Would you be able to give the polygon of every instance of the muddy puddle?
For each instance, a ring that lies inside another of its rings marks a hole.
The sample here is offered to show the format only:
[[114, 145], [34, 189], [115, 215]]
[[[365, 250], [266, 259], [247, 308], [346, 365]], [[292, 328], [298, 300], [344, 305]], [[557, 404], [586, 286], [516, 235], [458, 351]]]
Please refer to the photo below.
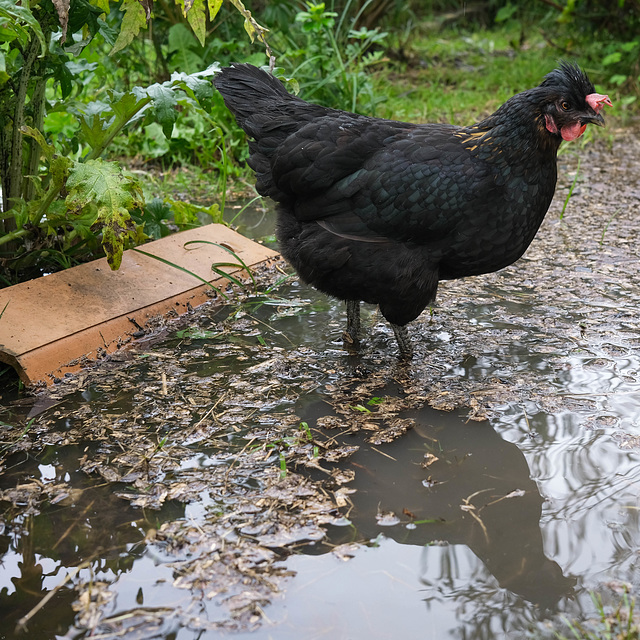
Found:
[[[437, 306], [410, 326], [417, 354], [408, 365], [397, 361], [394, 337], [373, 308], [365, 309], [363, 350], [355, 357], [341, 348], [345, 308], [290, 278], [280, 282], [287, 266], [276, 264], [258, 275], [258, 291], [237, 292], [237, 305], [204, 307], [177, 323], [157, 328], [130, 350], [34, 395], [2, 390], [0, 461], [0, 638], [133, 638], [191, 639], [432, 638], [498, 639], [571, 637], [564, 619], [596, 624], [595, 593], [607, 612], [640, 589], [640, 284], [637, 231], [640, 197], [640, 142], [626, 131], [561, 156], [558, 194], [539, 236], [521, 261], [497, 274], [442, 284]], [[239, 231], [254, 237], [270, 236], [273, 227], [269, 214], [258, 209], [237, 219]], [[576, 189], [560, 221], [559, 217], [580, 157], [582, 163]]]

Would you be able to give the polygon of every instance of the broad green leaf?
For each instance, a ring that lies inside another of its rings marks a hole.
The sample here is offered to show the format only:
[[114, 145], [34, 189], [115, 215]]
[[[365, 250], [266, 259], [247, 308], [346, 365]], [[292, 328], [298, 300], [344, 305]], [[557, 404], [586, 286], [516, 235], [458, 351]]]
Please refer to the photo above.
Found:
[[518, 7], [508, 2], [505, 6], [501, 7], [496, 13], [495, 22], [498, 23], [504, 22], [511, 18], [517, 11]]
[[6, 73], [6, 62], [4, 52], [0, 50], [0, 87], [7, 82], [10, 76]]
[[55, 187], [55, 188], [58, 193], [68, 178], [70, 169], [73, 164], [73, 160], [61, 155], [56, 155], [50, 160], [49, 169], [49, 174], [52, 179], [52, 183]]
[[120, 94], [110, 92], [110, 105], [111, 109], [115, 115], [118, 123], [123, 125], [131, 121], [135, 116], [139, 114], [142, 109], [150, 100], [148, 96], [143, 92], [132, 92]]
[[64, 48], [66, 52], [73, 52], [74, 55], [78, 55], [100, 29], [100, 17], [104, 14], [102, 9], [96, 7], [88, 0], [73, 0], [70, 6], [68, 17], [68, 32], [71, 34], [82, 34], [82, 39], [79, 41], [69, 38], [70, 42]]
[[27, 25], [33, 32], [40, 43], [42, 56], [46, 53], [47, 46], [45, 38], [40, 25], [33, 15], [28, 6], [17, 5], [16, 0], [0, 0], [0, 18], [8, 18], [9, 26], [15, 30], [17, 36], [19, 30], [24, 30], [20, 22]]
[[195, 204], [189, 202], [167, 199], [166, 203], [172, 208], [174, 217], [174, 222], [181, 227], [200, 224], [198, 214], [204, 214], [210, 216], [212, 222], [222, 222], [222, 216], [219, 205], [215, 203], [208, 207]]
[[89, 144], [92, 149], [101, 148], [104, 144], [108, 135], [108, 123], [98, 114], [81, 115], [79, 119], [80, 123], [82, 136], [85, 142]]
[[148, 87], [147, 92], [149, 96], [153, 99], [153, 104], [156, 116], [163, 129], [163, 133], [167, 138], [171, 137], [173, 126], [177, 119], [177, 112], [176, 110], [177, 102], [175, 93], [172, 88], [159, 84], [155, 84]]
[[121, 29], [115, 44], [109, 55], [113, 55], [128, 45], [139, 33], [141, 29], [147, 27], [146, 13], [141, 4], [136, 0], [124, 0], [122, 7], [125, 13], [122, 22]]
[[104, 20], [99, 18], [97, 22], [99, 26], [99, 31], [100, 35], [104, 38], [105, 42], [108, 46], [112, 48], [115, 44], [116, 41], [119, 34], [117, 30], [113, 28]]
[[[193, 0], [193, 3], [186, 15], [188, 21], [202, 47], [205, 45], [206, 27], [206, 16], [204, 0]], [[186, 9], [186, 2], [185, 4], [185, 11]]]
[[191, 97], [199, 101], [205, 100], [212, 97], [213, 93], [213, 87], [210, 78], [220, 71], [220, 65], [216, 62], [209, 66], [206, 70], [191, 74], [175, 72], [171, 75], [171, 82], [173, 86], [180, 86]]
[[179, 23], [170, 27], [168, 40], [169, 50], [172, 54], [170, 58], [170, 68], [173, 70], [179, 70], [188, 74], [199, 71], [205, 64], [201, 56], [194, 49], [199, 48], [199, 44], [192, 33], [185, 24]]
[[88, 154], [87, 159], [94, 159], [98, 157], [124, 127], [141, 117], [144, 110], [151, 100], [144, 90], [134, 90], [133, 92], [123, 93], [112, 91], [107, 92], [109, 102], [97, 101], [86, 105], [84, 114], [80, 115], [81, 130], [85, 141], [92, 147], [92, 151]]
[[622, 58], [622, 54], [618, 51], [608, 55], [603, 58], [602, 62], [601, 62], [603, 66], [608, 66], [620, 62]]
[[43, 135], [40, 131], [29, 126], [23, 125], [20, 129], [21, 133], [30, 137], [34, 138], [41, 148], [46, 158], [50, 161], [53, 157], [55, 153], [55, 149], [52, 144], [47, 143]]
[[143, 208], [143, 198], [140, 186], [134, 179], [124, 174], [121, 168], [114, 163], [101, 160], [90, 160], [84, 163], [74, 163], [67, 181], [68, 194], [66, 200], [67, 208], [73, 212], [79, 212], [89, 205], [96, 206], [97, 212], [96, 227], [102, 230], [103, 237], [102, 242], [110, 267], [115, 271], [120, 267], [125, 242], [135, 238], [138, 232], [129, 212], [135, 208]]
[[89, 0], [90, 4], [97, 7], [102, 10], [105, 14], [110, 14], [109, 0]]
[[213, 21], [215, 17], [218, 13], [223, 4], [223, 0], [207, 0], [208, 9], [209, 13], [209, 17], [210, 21]]
[[[30, 29], [19, 24], [15, 20], [4, 23], [5, 24], [0, 23], [0, 43], [7, 43], [12, 42], [17, 39], [23, 49], [27, 45], [30, 39]], [[0, 20], [2, 17], [0, 11]]]

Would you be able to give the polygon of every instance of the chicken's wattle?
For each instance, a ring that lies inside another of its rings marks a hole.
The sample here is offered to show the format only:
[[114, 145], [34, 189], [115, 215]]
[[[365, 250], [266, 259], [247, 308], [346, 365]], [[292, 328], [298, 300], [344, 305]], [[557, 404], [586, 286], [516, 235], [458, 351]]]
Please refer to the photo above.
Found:
[[560, 131], [562, 136], [563, 140], [567, 141], [571, 141], [576, 139], [582, 135], [586, 129], [587, 125], [583, 125], [579, 122], [575, 122], [571, 124], [563, 126]]

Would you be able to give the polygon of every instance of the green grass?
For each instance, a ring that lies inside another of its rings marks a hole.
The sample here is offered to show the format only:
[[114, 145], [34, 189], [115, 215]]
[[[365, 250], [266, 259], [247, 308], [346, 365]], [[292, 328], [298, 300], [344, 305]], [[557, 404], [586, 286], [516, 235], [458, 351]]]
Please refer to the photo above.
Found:
[[509, 39], [509, 31], [500, 31], [469, 34], [461, 34], [454, 31], [446, 32], [435, 38], [429, 38], [415, 43], [415, 55], [421, 62], [421, 68], [406, 68], [400, 76], [386, 71], [378, 75], [376, 89], [389, 95], [387, 101], [380, 105], [377, 116], [402, 120], [426, 122], [445, 122], [461, 125], [470, 124], [491, 113], [515, 93], [537, 85], [545, 74], [557, 65], [557, 53], [535, 41], [525, 50], [514, 52]]
[[[437, 36], [417, 38], [412, 45], [412, 64], [394, 68], [390, 67], [378, 71], [376, 77], [376, 92], [387, 96], [387, 100], [378, 106], [376, 116], [418, 122], [445, 122], [460, 125], [472, 124], [493, 112], [512, 95], [538, 85], [546, 74], [556, 67], [560, 59], [567, 56], [547, 43], [538, 33], [531, 31], [520, 48], [514, 49], [514, 43], [519, 37], [519, 31], [505, 27], [497, 27], [491, 30], [465, 33], [454, 29], [439, 32]], [[598, 77], [580, 57], [575, 57], [592, 75], [595, 81]], [[613, 88], [599, 87], [605, 93], [612, 93]]]
[[[601, 82], [607, 75], [597, 61], [596, 43], [575, 41], [569, 54], [553, 46], [544, 38], [538, 25], [503, 24], [482, 30], [466, 30], [458, 27], [434, 28], [430, 22], [428, 27], [418, 26], [412, 32], [406, 61], [400, 62], [390, 54], [385, 61], [370, 68], [374, 97], [385, 97], [375, 108], [374, 116], [412, 122], [437, 122], [464, 125], [475, 123], [493, 112], [511, 96], [539, 84], [545, 75], [557, 66], [560, 59], [576, 60], [590, 75], [599, 92], [611, 94], [615, 107], [607, 112], [607, 120], [624, 119], [626, 113], [633, 113], [633, 107], [625, 108], [616, 94], [617, 88]], [[196, 169], [192, 175], [186, 167], [183, 172], [162, 180], [162, 185], [155, 184], [153, 191], [163, 193], [182, 190], [189, 181], [190, 187], [201, 192], [204, 200], [210, 198], [218, 185], [215, 175]], [[246, 185], [254, 183], [253, 174], [243, 163], [233, 162], [230, 174], [233, 191], [246, 191]], [[591, 127], [583, 141], [607, 134]], [[235, 157], [246, 145], [241, 144], [231, 152]], [[349, 109], [351, 105], [345, 104], [341, 108]], [[285, 69], [285, 76], [292, 69]], [[173, 178], [179, 183], [174, 187]], [[305, 98], [303, 90], [299, 96]]]

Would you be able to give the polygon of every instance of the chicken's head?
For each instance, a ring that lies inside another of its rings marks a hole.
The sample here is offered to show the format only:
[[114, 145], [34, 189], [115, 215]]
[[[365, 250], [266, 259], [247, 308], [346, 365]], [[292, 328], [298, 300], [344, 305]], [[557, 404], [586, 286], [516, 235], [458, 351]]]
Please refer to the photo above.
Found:
[[563, 63], [560, 67], [547, 75], [541, 86], [545, 88], [545, 103], [542, 111], [546, 130], [555, 136], [559, 136], [564, 140], [570, 141], [580, 137], [585, 131], [587, 124], [604, 125], [604, 119], [601, 112], [605, 105], [613, 106], [608, 96], [596, 93], [593, 85], [586, 74], [578, 66], [567, 63]]

